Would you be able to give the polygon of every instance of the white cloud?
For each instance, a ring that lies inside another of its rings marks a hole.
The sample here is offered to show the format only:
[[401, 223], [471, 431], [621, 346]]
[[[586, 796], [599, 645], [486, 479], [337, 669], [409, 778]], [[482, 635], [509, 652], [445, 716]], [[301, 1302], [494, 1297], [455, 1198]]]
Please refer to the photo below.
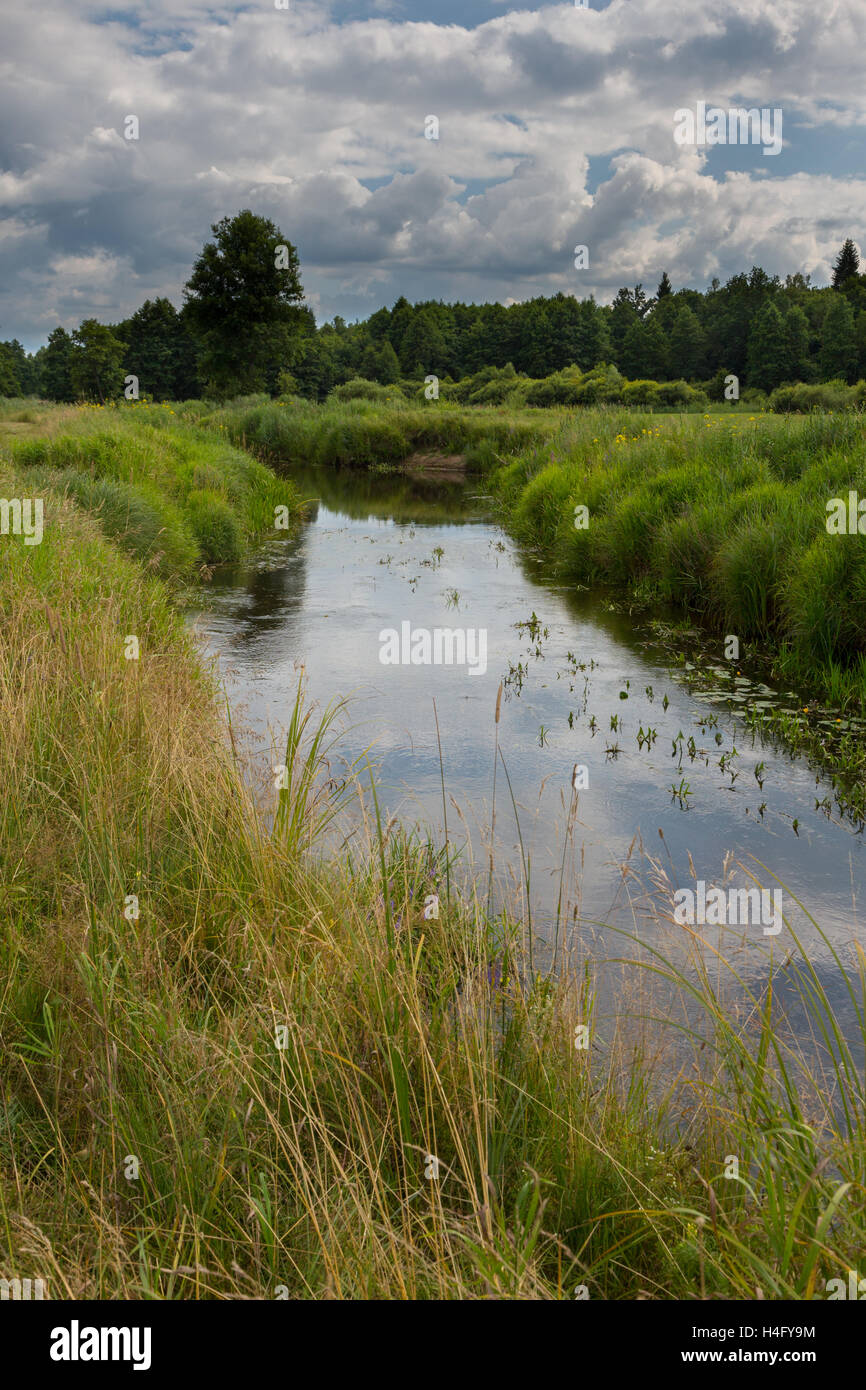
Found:
[[[33, 340], [51, 311], [127, 314], [147, 295], [169, 292], [175, 301], [211, 222], [246, 205], [271, 215], [299, 248], [306, 287], [325, 313], [372, 307], [397, 295], [504, 299], [560, 289], [609, 297], [622, 282], [654, 282], [664, 265], [676, 283], [698, 283], [762, 262], [768, 270], [807, 270], [824, 277], [842, 237], [861, 234], [866, 215], [866, 179], [849, 177], [866, 129], [866, 98], [860, 58], [866, 39], [866, 7], [854, 0], [817, 8], [808, 0], [753, 0], [682, 8], [681, 0], [616, 0], [603, 12], [566, 5], [500, 14], [474, 29], [386, 18], [340, 24], [303, 2], [287, 12], [167, 1], [135, 10], [140, 22], [97, 23], [98, 7], [81, 3], [42, 10], [37, 32], [22, 11], [4, 19], [5, 53], [0, 103], [0, 310], [5, 330]], [[781, 174], [755, 149], [748, 169], [717, 180], [703, 154], [673, 142], [673, 112], [702, 98], [718, 105], [782, 106], [789, 148]], [[806, 168], [796, 165], [797, 128], [810, 129]], [[612, 160], [595, 193], [588, 191], [593, 160]], [[590, 246], [590, 270], [574, 272], [573, 246]], [[140, 120], [140, 140], [123, 139], [123, 120], [131, 112]], [[440, 119], [440, 140], [424, 140], [424, 117]]]

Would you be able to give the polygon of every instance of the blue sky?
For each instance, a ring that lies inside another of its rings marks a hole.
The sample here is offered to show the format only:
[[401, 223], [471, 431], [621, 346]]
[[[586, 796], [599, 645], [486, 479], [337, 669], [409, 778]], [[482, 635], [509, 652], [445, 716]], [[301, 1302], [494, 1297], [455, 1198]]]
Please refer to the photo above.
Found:
[[[825, 283], [840, 242], [849, 235], [866, 248], [866, 90], [862, 75], [866, 14], [862, 0], [749, 0], [683, 5], [681, 0], [613, 0], [608, 5], [514, 7], [480, 0], [426, 6], [417, 0], [320, 4], [303, 0], [233, 5], [167, 0], [120, 9], [70, 0], [61, 7], [24, 8], [0, 18], [0, 335], [36, 348], [58, 322], [70, 329], [88, 315], [114, 322], [159, 293], [181, 305], [183, 284], [213, 222], [246, 206], [272, 217], [299, 250], [304, 288], [318, 318], [363, 316], [398, 297], [511, 301], [561, 291], [608, 301], [623, 283], [654, 287], [665, 268], [675, 285], [703, 286], [757, 263], [780, 275], [800, 270]], [[782, 109], [784, 149], [774, 158], [753, 145], [681, 146], [674, 139], [675, 112], [698, 104]], [[589, 246], [589, 268], [574, 270], [574, 246]], [[138, 117], [139, 140], [124, 139], [126, 116]], [[425, 118], [438, 118], [439, 140], [424, 139]]]

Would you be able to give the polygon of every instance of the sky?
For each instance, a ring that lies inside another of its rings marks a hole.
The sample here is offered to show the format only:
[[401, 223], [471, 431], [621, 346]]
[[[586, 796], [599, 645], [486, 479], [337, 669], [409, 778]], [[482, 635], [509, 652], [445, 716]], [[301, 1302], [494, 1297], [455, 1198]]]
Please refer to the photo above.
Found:
[[[158, 294], [181, 306], [183, 286], [213, 223], [246, 207], [272, 218], [299, 252], [304, 290], [318, 321], [361, 318], [397, 298], [511, 302], [560, 291], [609, 303], [620, 286], [640, 282], [652, 293], [664, 268], [675, 287], [703, 287], [757, 264], [781, 276], [799, 271], [824, 284], [845, 236], [866, 248], [866, 3], [862, 0], [688, 0], [614, 0], [515, 8], [490, 0], [334, 0], [256, 0], [245, 5], [161, 0], [115, 8], [79, 0], [34, 8], [0, 0], [0, 340], [16, 337], [33, 351], [58, 323], [71, 330], [87, 316], [115, 323]], [[760, 144], [678, 144], [676, 113], [699, 104], [782, 111], [782, 148], [773, 156]], [[575, 247], [588, 247], [576, 269]]]

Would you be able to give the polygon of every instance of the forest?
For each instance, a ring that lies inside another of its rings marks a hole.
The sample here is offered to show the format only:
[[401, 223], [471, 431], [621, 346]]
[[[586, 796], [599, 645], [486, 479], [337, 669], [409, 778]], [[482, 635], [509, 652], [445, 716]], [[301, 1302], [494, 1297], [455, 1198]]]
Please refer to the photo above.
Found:
[[[684, 382], [702, 391], [708, 400], [725, 400], [725, 378], [735, 374], [740, 392], [767, 393], [795, 383], [856, 382], [866, 377], [866, 282], [855, 243], [849, 237], [838, 252], [830, 286], [818, 287], [799, 271], [782, 279], [755, 266], [703, 291], [674, 287], [664, 271], [653, 296], [640, 285], [620, 288], [610, 306], [562, 293], [508, 305], [397, 301], [355, 324], [338, 317], [317, 327], [311, 308], [302, 302], [294, 247], [288, 278], [296, 287], [282, 333], [265, 333], [263, 350], [221, 364], [207, 346], [219, 329], [196, 312], [205, 296], [198, 293], [210, 273], [206, 247], [185, 290], [186, 301], [179, 311], [166, 296], [147, 301], [125, 321], [107, 325], [89, 317], [71, 332], [59, 325], [33, 355], [16, 340], [0, 343], [0, 396], [38, 396], [53, 401], [106, 400], [123, 394], [125, 377], [133, 375], [146, 397], [155, 401], [228, 396], [261, 391], [322, 401], [335, 389], [359, 378], [387, 387], [417, 383], [432, 374], [447, 388], [466, 382], [453, 396], [477, 404], [505, 401], [509, 386], [495, 386], [499, 372], [540, 383], [573, 366], [585, 373], [603, 363], [631, 381]], [[226, 234], [278, 239], [278, 229], [247, 212], [220, 224]], [[549, 387], [524, 396], [528, 405], [579, 403]]]

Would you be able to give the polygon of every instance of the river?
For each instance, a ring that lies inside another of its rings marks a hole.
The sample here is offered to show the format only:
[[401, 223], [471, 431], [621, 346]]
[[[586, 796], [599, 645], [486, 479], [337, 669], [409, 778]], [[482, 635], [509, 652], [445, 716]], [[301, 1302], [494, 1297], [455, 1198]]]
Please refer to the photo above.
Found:
[[[271, 760], [291, 710], [302, 665], [309, 699], [324, 706], [341, 697], [348, 701], [339, 747], [348, 764], [369, 747], [384, 816], [419, 826], [443, 842], [440, 740], [450, 844], [459, 853], [464, 885], [476, 880], [480, 899], [486, 899], [497, 690], [505, 682], [498, 733], [503, 759], [497, 769], [494, 907], [530, 918], [538, 962], [550, 961], [554, 941], [561, 951], [626, 954], [636, 947], [610, 931], [612, 925], [650, 943], [671, 939], [671, 896], [675, 889], [748, 886], [750, 870], [765, 888], [779, 890], [787, 925], [777, 933], [760, 919], [733, 927], [696, 926], [695, 931], [758, 962], [791, 950], [791, 927], [806, 945], [828, 994], [843, 1016], [849, 1013], [845, 977], [833, 958], [834, 949], [850, 968], [853, 942], [863, 937], [860, 903], [866, 866], [863, 835], [833, 806], [831, 786], [801, 758], [753, 735], [714, 686], [690, 688], [661, 640], [603, 596], [573, 591], [552, 579], [503, 532], [478, 481], [311, 468], [288, 470], [304, 497], [317, 499], [298, 535], [269, 543], [251, 564], [218, 570], [192, 622], [206, 652], [216, 661], [235, 715], [249, 730], [258, 756]], [[383, 664], [381, 632], [409, 623], [413, 631], [460, 628], [486, 632], [486, 666]], [[735, 678], [742, 708], [751, 698], [791, 703], [792, 693], [774, 691], [745, 673]], [[566, 845], [575, 764], [580, 768], [571, 832]], [[722, 641], [707, 641], [724, 666]], [[506, 768], [522, 831], [521, 848]]]

